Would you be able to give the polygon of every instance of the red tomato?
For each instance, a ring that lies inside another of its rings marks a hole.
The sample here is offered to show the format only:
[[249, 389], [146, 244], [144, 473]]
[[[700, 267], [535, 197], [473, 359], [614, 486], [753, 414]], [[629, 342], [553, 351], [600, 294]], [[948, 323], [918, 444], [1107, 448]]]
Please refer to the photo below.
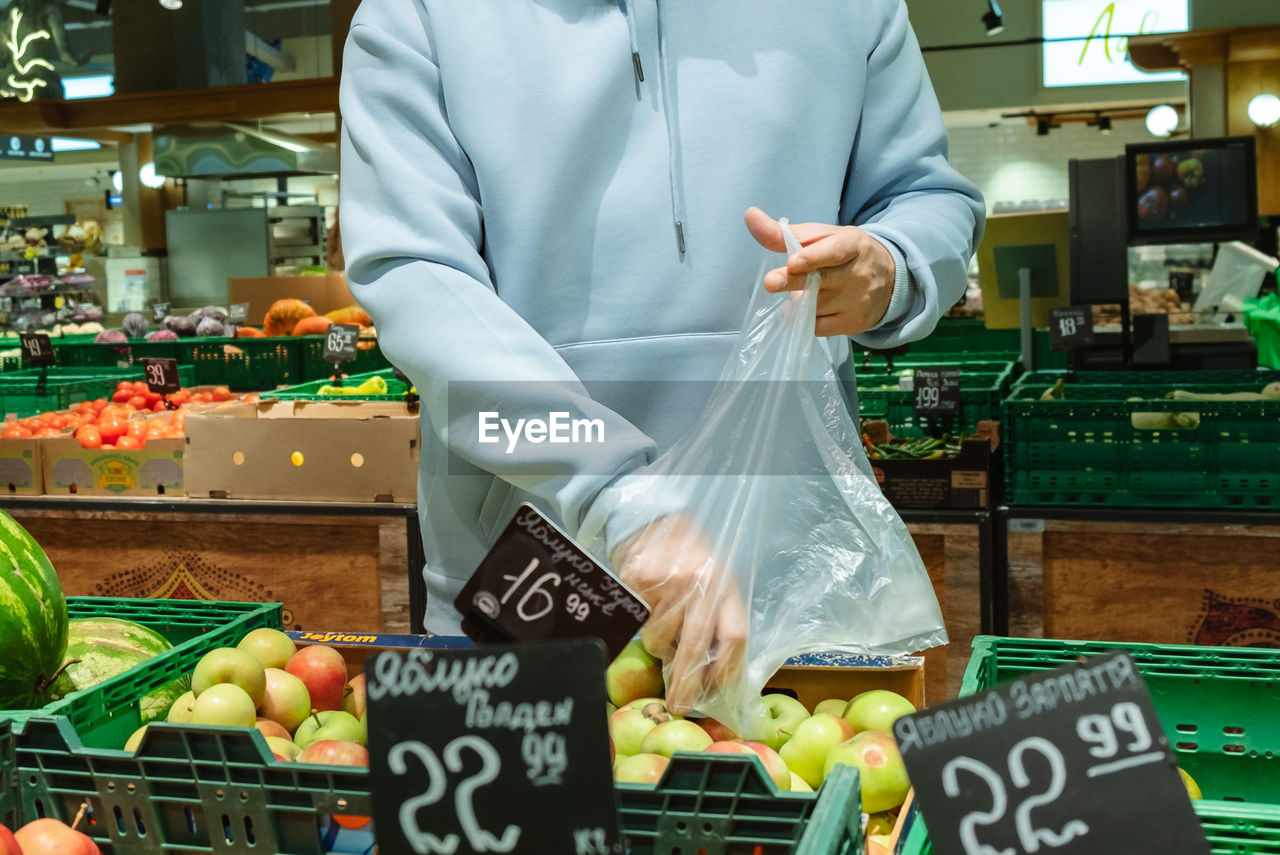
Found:
[[90, 449], [96, 449], [102, 447], [102, 438], [99, 429], [94, 425], [84, 425], [76, 433], [76, 437], [80, 442], [83, 448]]
[[212, 401], [217, 402], [221, 402], [231, 400], [233, 396], [230, 392], [229, 387], [225, 386], [216, 386], [210, 393]]
[[122, 390], [128, 390], [132, 389], [132, 382], [127, 380], [120, 380], [117, 385], [117, 391]]
[[126, 434], [121, 436], [116, 440], [115, 447], [122, 450], [136, 450], [144, 447], [145, 443], [145, 439], [140, 440], [132, 436]]
[[132, 407], [136, 410], [139, 410], [147, 408], [146, 395], [136, 395], [127, 401], [128, 405]]
[[125, 421], [117, 416], [110, 414], [104, 414], [103, 418], [99, 420], [98, 428], [104, 443], [109, 442], [113, 442], [118, 438], [126, 434], [127, 430], [127, 425]]
[[244, 396], [243, 401], [250, 403], [257, 403], [260, 399], [260, 395], [257, 393], [251, 393]]
[[140, 439], [146, 436], [147, 424], [144, 420], [135, 418], [128, 421], [126, 434], [135, 439]]
[[156, 402], [151, 408], [152, 412], [158, 413], [165, 412], [167, 409], [166, 403], [162, 400]]
[[162, 396], [160, 394], [149, 391], [145, 394], [146, 404], [146, 409], [152, 409], [156, 403], [162, 400]]

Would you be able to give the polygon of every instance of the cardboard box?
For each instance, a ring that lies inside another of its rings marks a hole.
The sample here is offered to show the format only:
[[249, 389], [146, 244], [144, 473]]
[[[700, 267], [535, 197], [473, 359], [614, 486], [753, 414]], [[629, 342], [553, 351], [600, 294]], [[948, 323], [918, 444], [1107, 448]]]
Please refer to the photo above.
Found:
[[294, 298], [308, 300], [317, 313], [321, 314], [354, 305], [355, 301], [346, 284], [345, 276], [339, 272], [326, 275], [306, 276], [281, 276], [228, 278], [228, 305], [243, 302], [249, 304], [246, 323], [251, 326], [261, 327], [264, 315], [273, 303], [281, 299]]
[[128, 496], [183, 495], [184, 467], [184, 442], [180, 439], [152, 439], [143, 450], [86, 449], [72, 436], [43, 439], [44, 491], [50, 495]]
[[2, 439], [0, 443], [0, 494], [19, 495], [41, 495], [44, 491], [43, 450], [43, 441], [38, 439]]
[[399, 402], [295, 402], [270, 400], [254, 404], [236, 403], [224, 405], [186, 418], [185, 494], [193, 498], [282, 499], [305, 501], [376, 502], [414, 503], [417, 498], [417, 479], [420, 445], [418, 409]]
[[[965, 439], [956, 457], [933, 459], [869, 459], [878, 484], [891, 504], [897, 509], [985, 509], [993, 507], [997, 502], [1003, 482], [1000, 456], [996, 450], [999, 446], [998, 423], [985, 421], [979, 423], [979, 433], [972, 438]], [[887, 423], [880, 421], [863, 422], [864, 430], [874, 443], [887, 443], [890, 439]]]

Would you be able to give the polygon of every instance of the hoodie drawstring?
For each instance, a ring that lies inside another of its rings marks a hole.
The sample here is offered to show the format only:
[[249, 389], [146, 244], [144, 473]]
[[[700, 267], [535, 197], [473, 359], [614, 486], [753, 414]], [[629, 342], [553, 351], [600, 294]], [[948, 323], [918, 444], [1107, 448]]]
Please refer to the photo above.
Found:
[[[668, 167], [674, 230], [678, 252], [682, 259], [687, 251], [684, 231], [684, 207], [681, 189], [681, 178], [678, 125], [678, 119], [671, 85], [672, 75], [668, 54], [660, 0], [654, 0], [657, 23], [659, 62], [659, 84], [668, 142]], [[638, 34], [632, 4], [635, 0], [621, 0], [622, 11], [627, 22], [634, 72], [638, 84], [645, 82], [640, 56]]]

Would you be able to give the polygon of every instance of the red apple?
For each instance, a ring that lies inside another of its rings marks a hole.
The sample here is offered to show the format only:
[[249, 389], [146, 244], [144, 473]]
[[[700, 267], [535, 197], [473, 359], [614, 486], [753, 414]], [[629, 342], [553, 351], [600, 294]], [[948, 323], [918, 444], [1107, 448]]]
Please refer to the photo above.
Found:
[[289, 731], [279, 723], [271, 719], [263, 717], [258, 717], [254, 725], [265, 737], [275, 737], [288, 740], [291, 740], [291, 735]]
[[712, 718], [696, 719], [695, 722], [704, 729], [715, 742], [726, 742], [741, 741], [742, 737], [730, 728], [717, 720]]
[[265, 668], [266, 686], [264, 697], [259, 709], [263, 716], [279, 723], [288, 733], [292, 733], [312, 712], [311, 698], [306, 686], [301, 679], [283, 670], [276, 668]]
[[620, 707], [638, 699], [659, 695], [663, 690], [662, 666], [644, 647], [639, 639], [632, 639], [606, 669], [606, 688], [610, 701]]
[[13, 835], [23, 855], [101, 855], [99, 848], [88, 836], [71, 828], [61, 821], [51, 818], [43, 818], [27, 823]]
[[356, 742], [332, 740], [321, 740], [310, 745], [298, 755], [297, 762], [328, 765], [369, 766], [369, 757], [367, 750]]
[[362, 673], [357, 675], [347, 682], [344, 692], [343, 709], [359, 719], [366, 707], [366, 676]]
[[791, 786], [791, 772], [777, 751], [768, 746], [758, 742], [746, 742], [746, 746], [759, 756], [763, 762], [766, 772], [780, 790], [789, 790]]
[[23, 855], [18, 843], [13, 834], [7, 827], [0, 825], [0, 855]]
[[342, 710], [344, 691], [348, 680], [345, 660], [336, 649], [323, 645], [313, 645], [301, 649], [289, 661], [284, 670], [300, 679], [307, 688], [313, 709], [319, 711]]
[[706, 747], [703, 751], [714, 753], [739, 754], [751, 754], [755, 752], [743, 742], [727, 741], [717, 741]]

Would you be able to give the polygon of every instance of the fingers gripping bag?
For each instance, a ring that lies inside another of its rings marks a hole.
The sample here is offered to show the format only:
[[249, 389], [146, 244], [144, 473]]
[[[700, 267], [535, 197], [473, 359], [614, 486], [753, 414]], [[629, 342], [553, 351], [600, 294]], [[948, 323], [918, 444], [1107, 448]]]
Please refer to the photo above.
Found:
[[[784, 661], [799, 654], [830, 651], [878, 655], [899, 655], [946, 643], [943, 619], [928, 575], [904, 523], [881, 493], [862, 449], [861, 436], [825, 342], [813, 334], [820, 275], [810, 274], [804, 291], [769, 294], [759, 281], [778, 256], [768, 254], [733, 353], [695, 425], [654, 462], [621, 478], [590, 510], [579, 533], [584, 546], [608, 559], [622, 580], [648, 602], [653, 612], [641, 635], [648, 650], [663, 660], [668, 702], [674, 711], [693, 711], [714, 717], [747, 737], [764, 732], [768, 719], [760, 691]], [[789, 254], [801, 248], [784, 221], [783, 229]]]

